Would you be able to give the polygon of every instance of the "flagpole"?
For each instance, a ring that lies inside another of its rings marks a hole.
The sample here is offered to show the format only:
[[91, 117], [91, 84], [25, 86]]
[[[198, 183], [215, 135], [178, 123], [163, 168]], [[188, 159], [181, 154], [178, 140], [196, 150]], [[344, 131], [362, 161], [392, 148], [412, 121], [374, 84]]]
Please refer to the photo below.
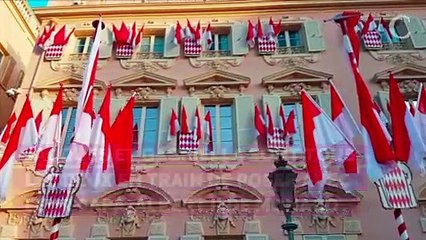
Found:
[[50, 237], [49, 239], [52, 240], [58, 240], [59, 238], [59, 230], [61, 222], [61, 218], [54, 218], [52, 224], [51, 232]]
[[401, 240], [409, 240], [410, 238], [409, 239], [407, 228], [402, 214], [402, 210], [398, 208], [394, 210], [394, 216], [396, 221], [398, 225], [398, 231]]

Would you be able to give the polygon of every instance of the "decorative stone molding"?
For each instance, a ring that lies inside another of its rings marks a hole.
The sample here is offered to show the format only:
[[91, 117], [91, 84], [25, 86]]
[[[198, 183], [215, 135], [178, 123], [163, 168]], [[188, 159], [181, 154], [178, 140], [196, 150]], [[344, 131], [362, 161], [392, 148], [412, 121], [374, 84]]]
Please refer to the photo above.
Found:
[[237, 181], [231, 180], [223, 180], [218, 180], [212, 181], [205, 183], [203, 187], [195, 191], [187, 198], [183, 200], [183, 204], [191, 208], [192, 205], [209, 204], [217, 204], [222, 202], [228, 204], [261, 204], [264, 200], [264, 196], [254, 188], [246, 184]]
[[[324, 187], [323, 198], [325, 203], [347, 203], [358, 204], [361, 200], [363, 196], [359, 193], [355, 191], [349, 193], [345, 192], [341, 186], [338, 185], [341, 183], [335, 182], [328, 182]], [[296, 186], [296, 192], [295, 194], [297, 197], [296, 201], [299, 203], [313, 203], [315, 204], [319, 202], [316, 197], [314, 197], [309, 193], [307, 184], [303, 184], [305, 185]]]
[[107, 224], [93, 224], [90, 231], [90, 237], [94, 238], [97, 237], [105, 237], [109, 236], [109, 225]]
[[203, 171], [208, 172], [213, 172], [217, 171], [226, 172], [231, 172], [241, 166], [242, 166], [242, 163], [232, 164], [221, 163], [215, 164], [210, 163], [212, 164], [205, 163], [207, 164], [198, 163], [194, 163], [194, 165], [200, 167]]
[[242, 93], [246, 87], [250, 84], [250, 78], [245, 76], [241, 75], [220, 70], [208, 72], [192, 77], [188, 78], [184, 80], [184, 84], [188, 91], [191, 96], [196, 96], [200, 98], [209, 99], [217, 99], [232, 98]]
[[121, 77], [112, 81], [111, 82], [112, 87], [116, 98], [128, 98], [134, 94], [136, 99], [140, 101], [157, 101], [165, 95], [170, 95], [173, 89], [175, 89], [177, 82], [176, 80], [164, 76], [149, 72], [137, 72], [132, 74]]
[[399, 64], [412, 63], [417, 61], [421, 61], [425, 59], [426, 59], [426, 51], [424, 50], [379, 50], [381, 51], [370, 50], [369, 52], [371, 56], [375, 59], [379, 61], [384, 61], [390, 64], [394, 64], [395, 65]]
[[140, 71], [153, 72], [162, 69], [168, 69], [174, 65], [175, 61], [175, 59], [146, 59], [139, 57], [135, 58], [137, 59], [120, 59], [120, 64], [122, 68], [127, 69], [131, 69]]
[[319, 61], [320, 53], [314, 54], [280, 54], [276, 53], [278, 54], [268, 55], [264, 55], [263, 57], [266, 63], [272, 66], [278, 65], [278, 64], [282, 66], [283, 67], [288, 68], [299, 67], [304, 66], [310, 63], [314, 63]]
[[185, 234], [188, 235], [204, 235], [203, 223], [200, 221], [186, 221], [185, 226]]
[[343, 223], [343, 233], [350, 234], [362, 234], [361, 222], [359, 220], [355, 219], [348, 218], [344, 218]]
[[213, 217], [213, 222], [211, 226], [210, 227], [215, 229], [215, 233], [218, 235], [225, 235], [230, 234], [230, 228], [236, 228], [236, 226], [231, 216], [230, 210], [227, 205], [223, 202], [222, 202], [218, 204], [216, 211]]
[[[73, 55], [69, 56], [67, 60], [50, 61], [50, 66], [53, 71], [60, 71], [64, 72], [82, 74], [86, 68], [88, 63], [88, 55], [84, 54], [85, 55]], [[99, 59], [98, 62], [97, 69], [100, 70], [106, 64], [106, 60], [103, 60]]]
[[389, 72], [391, 71], [394, 75], [395, 80], [397, 80], [402, 93], [410, 95], [417, 95], [421, 82], [426, 82], [426, 67], [410, 63], [406, 63], [395, 67], [382, 71], [375, 74], [373, 80], [377, 83], [379, 83], [384, 91], [389, 91], [389, 86], [388, 82], [389, 80]]
[[162, 221], [160, 222], [152, 222], [149, 227], [148, 231], [148, 235], [151, 236], [166, 236], [166, 222], [162, 222]]
[[326, 73], [313, 70], [301, 67], [293, 67], [295, 68], [286, 69], [273, 74], [267, 76], [262, 79], [262, 84], [266, 90], [270, 94], [277, 94], [285, 96], [298, 96], [303, 88], [304, 89], [314, 93], [318, 93], [327, 92], [329, 89], [329, 81], [333, 76], [333, 75]]
[[336, 225], [335, 220], [334, 222], [335, 217], [327, 211], [327, 209], [324, 203], [320, 202], [318, 204], [313, 206], [312, 211], [313, 209], [313, 214], [311, 218], [311, 223], [308, 227], [315, 227], [315, 230], [317, 234], [328, 234], [329, 232], [329, 227], [336, 227]]
[[243, 233], [246, 234], [259, 234], [263, 231], [261, 231], [261, 226], [260, 221], [256, 220], [251, 221], [249, 220], [248, 220], [244, 222]]
[[231, 67], [236, 67], [240, 65], [241, 65], [242, 61], [243, 61], [244, 57], [238, 56], [228, 56], [224, 57], [205, 57], [189, 58], [190, 65], [196, 68], [200, 68], [204, 66], [210, 69], [215, 70], [226, 70], [230, 68]]

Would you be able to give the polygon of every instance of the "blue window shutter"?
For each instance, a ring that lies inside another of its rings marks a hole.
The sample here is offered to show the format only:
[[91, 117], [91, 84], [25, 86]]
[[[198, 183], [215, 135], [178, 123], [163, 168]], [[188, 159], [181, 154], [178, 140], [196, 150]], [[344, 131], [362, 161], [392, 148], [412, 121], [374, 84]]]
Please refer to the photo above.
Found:
[[417, 17], [411, 16], [407, 17], [409, 18], [404, 17], [403, 19], [406, 27], [410, 36], [410, 39], [415, 49], [421, 49], [426, 48], [426, 28], [423, 24], [421, 19]]
[[154, 53], [158, 53], [163, 54], [164, 50], [164, 37], [160, 36], [155, 36], [154, 43]]
[[257, 142], [255, 129], [254, 124], [254, 100], [252, 96], [248, 96], [244, 95], [245, 96], [239, 96], [235, 97], [234, 101], [235, 119], [237, 136], [236, 143], [238, 152], [254, 152], [258, 151], [258, 146]]
[[157, 153], [157, 149], [158, 126], [160, 124], [158, 123], [159, 117], [159, 108], [157, 107], [146, 107], [144, 119], [145, 120], [144, 125], [143, 135], [142, 154], [144, 156], [151, 156]]
[[[111, 57], [112, 53], [113, 38], [113, 34], [111, 30], [107, 27], [101, 31], [101, 41], [99, 49], [99, 58], [101, 59], [105, 59]], [[93, 40], [92, 38], [92, 42], [93, 44]]]

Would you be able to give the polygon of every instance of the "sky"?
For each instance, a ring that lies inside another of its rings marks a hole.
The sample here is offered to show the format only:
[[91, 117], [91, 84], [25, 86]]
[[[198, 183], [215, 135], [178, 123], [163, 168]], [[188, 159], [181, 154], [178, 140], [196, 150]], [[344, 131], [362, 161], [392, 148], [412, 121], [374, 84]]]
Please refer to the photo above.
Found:
[[30, 6], [34, 8], [39, 7], [43, 7], [47, 6], [48, 0], [28, 0]]

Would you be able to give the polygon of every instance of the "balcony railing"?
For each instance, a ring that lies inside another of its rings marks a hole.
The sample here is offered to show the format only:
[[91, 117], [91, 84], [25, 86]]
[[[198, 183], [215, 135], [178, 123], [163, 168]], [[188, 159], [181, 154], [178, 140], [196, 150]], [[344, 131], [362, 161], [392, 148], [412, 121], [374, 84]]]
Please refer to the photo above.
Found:
[[88, 60], [89, 56], [89, 53], [73, 53], [69, 55], [69, 61], [84, 61]]
[[380, 50], [408, 50], [412, 49], [412, 47], [409, 41], [409, 39], [404, 39], [397, 43], [393, 43], [383, 44], [383, 48]]
[[136, 54], [136, 60], [140, 60], [153, 59], [162, 59], [163, 57], [163, 53], [157, 52], [140, 52]]
[[231, 52], [228, 50], [227, 50], [209, 51], [211, 50], [207, 51], [203, 51], [202, 54], [203, 57], [210, 58], [222, 57], [231, 56]]
[[30, 6], [28, 5], [27, 0], [14, 0], [9, 2], [15, 5], [16, 8], [20, 14], [22, 18], [28, 26], [29, 29], [36, 38], [38, 35], [38, 31], [40, 24]]
[[292, 46], [288, 47], [277, 47], [277, 54], [280, 55], [298, 54], [306, 53], [305, 47], [301, 46]]

